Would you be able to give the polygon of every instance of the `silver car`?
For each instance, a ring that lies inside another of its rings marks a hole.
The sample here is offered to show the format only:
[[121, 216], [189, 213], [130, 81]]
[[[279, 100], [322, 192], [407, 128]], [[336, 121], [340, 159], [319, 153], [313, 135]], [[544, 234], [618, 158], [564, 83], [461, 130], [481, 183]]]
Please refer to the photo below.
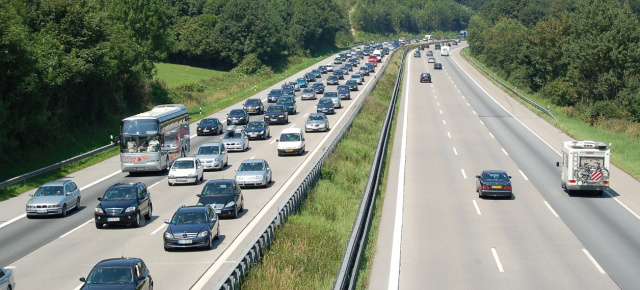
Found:
[[37, 216], [54, 215], [66, 216], [68, 211], [72, 209], [79, 209], [81, 197], [80, 190], [74, 182], [70, 180], [59, 180], [45, 183], [35, 192], [26, 204], [26, 214], [28, 218]]
[[16, 284], [14, 279], [13, 270], [0, 268], [0, 289], [7, 289], [12, 290], [10, 289], [15, 289]]
[[305, 88], [302, 92], [301, 96], [301, 100], [313, 100], [317, 98], [316, 95], [316, 90], [313, 88]]
[[338, 91], [334, 90], [330, 91], [325, 91], [325, 94], [324, 92], [323, 97], [331, 98], [334, 104], [334, 108], [342, 108], [340, 96], [339, 97]]
[[242, 162], [237, 170], [235, 178], [236, 181], [240, 187], [245, 187], [256, 186], [267, 187], [272, 180], [272, 174], [271, 169], [266, 160], [260, 159], [250, 159]]
[[213, 169], [222, 170], [228, 163], [228, 158], [227, 151], [223, 143], [219, 142], [212, 142], [210, 143], [205, 143], [201, 145], [196, 154], [196, 156], [201, 162], [205, 170], [215, 170]]
[[312, 113], [314, 114], [310, 114], [306, 122], [305, 127], [305, 132], [316, 131], [325, 131], [325, 132], [329, 130], [329, 121], [327, 117], [324, 113]]
[[358, 85], [362, 85], [363, 84], [364, 76], [363, 77], [362, 73], [355, 73], [351, 75], [350, 79], [356, 81]]
[[222, 142], [225, 146], [228, 151], [244, 151], [249, 148], [249, 139], [244, 130], [240, 129], [235, 130], [226, 132], [222, 138]]

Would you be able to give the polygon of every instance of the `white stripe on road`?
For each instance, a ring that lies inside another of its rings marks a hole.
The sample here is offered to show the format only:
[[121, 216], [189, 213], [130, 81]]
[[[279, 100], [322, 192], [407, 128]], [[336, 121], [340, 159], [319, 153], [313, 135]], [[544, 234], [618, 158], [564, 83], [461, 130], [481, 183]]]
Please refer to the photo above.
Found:
[[80, 228], [93, 221], [93, 219], [91, 219], [73, 229], [66, 233], [60, 236], [59, 238], [63, 238], [72, 233]]
[[464, 179], [467, 179], [467, 177], [464, 169], [461, 169], [461, 173], [462, 173]]
[[163, 225], [162, 223], [157, 229], [150, 233], [152, 234], [149, 235], [153, 235], [155, 234], [159, 231], [163, 229], [167, 224], [165, 224], [163, 220]]
[[481, 215], [481, 212], [477, 203], [476, 200], [473, 200], [473, 203], [475, 208], [478, 215]]
[[455, 155], [456, 155], [457, 157], [458, 153], [455, 147], [453, 149]]
[[450, 132], [447, 132], [448, 137], [451, 138], [451, 136]]
[[598, 270], [601, 274], [606, 274], [606, 273], [602, 267], [599, 264], [587, 250], [583, 248], [582, 250], [585, 254]]
[[509, 155], [505, 149], [503, 148], [501, 148], [504, 154], [508, 156]]
[[499, 270], [499, 272], [504, 272], [504, 270], [501, 263], [496, 250], [493, 246], [491, 249], [491, 251], [492, 253]]
[[520, 170], [519, 171], [521, 175], [522, 175], [524, 179], [528, 181], [528, 179], [526, 175]]
[[12, 219], [2, 224], [0, 224], [0, 228], [1, 228], [10, 224], [22, 218], [26, 217], [26, 213], [24, 214], [23, 214]]
[[543, 202], [555, 217], [559, 217], [559, 216], [546, 200], [543, 201]]

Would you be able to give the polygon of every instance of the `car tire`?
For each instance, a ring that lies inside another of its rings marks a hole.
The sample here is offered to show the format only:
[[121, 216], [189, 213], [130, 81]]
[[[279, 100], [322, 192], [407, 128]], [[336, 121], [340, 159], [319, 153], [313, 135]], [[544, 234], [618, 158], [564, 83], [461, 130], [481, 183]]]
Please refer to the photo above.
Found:
[[239, 211], [240, 212], [244, 212], [244, 200], [242, 200], [241, 205]]
[[218, 224], [216, 235], [214, 237], [215, 240], [219, 240], [220, 238], [220, 231], [219, 226]]
[[67, 207], [65, 203], [62, 208], [61, 217], [66, 217], [67, 215]]
[[100, 223], [96, 222], [95, 225], [97, 229], [102, 229], [104, 228], [104, 224], [102, 223]]
[[[203, 181], [204, 177], [204, 171], [201, 177], [200, 176], [200, 181]], [[197, 182], [196, 183], [197, 185]]]
[[80, 204], [81, 206], [80, 200], [81, 202], [81, 197], [78, 197], [76, 201], [75, 208], [78, 212], [80, 209]]
[[136, 218], [133, 224], [133, 227], [136, 228], [140, 227], [141, 223], [141, 217], [140, 212], [136, 212]]
[[168, 186], [173, 186], [173, 184], [168, 181]]
[[232, 217], [235, 219], [238, 218], [238, 213], [239, 211], [237, 207], [235, 207], [234, 210]]
[[478, 192], [478, 197], [482, 199], [483, 198], [484, 198], [483, 194], [479, 191]]
[[210, 250], [213, 250], [215, 247], [214, 243], [213, 240], [214, 242], [214, 237], [211, 237], [209, 240], [208, 247], [206, 247]]
[[152, 216], [152, 209], [153, 209], [151, 205], [150, 204], [149, 209], [146, 215], [145, 214], [145, 219], [147, 220], [151, 220]]

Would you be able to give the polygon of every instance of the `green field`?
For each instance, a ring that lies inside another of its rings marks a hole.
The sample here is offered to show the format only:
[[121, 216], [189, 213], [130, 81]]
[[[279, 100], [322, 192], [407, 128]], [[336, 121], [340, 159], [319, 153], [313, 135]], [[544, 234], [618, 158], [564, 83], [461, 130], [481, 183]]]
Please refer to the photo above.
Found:
[[156, 63], [157, 72], [156, 77], [166, 83], [168, 88], [173, 88], [180, 83], [189, 82], [195, 82], [203, 79], [207, 79], [216, 76], [221, 76], [228, 72], [199, 68], [182, 65], [163, 63]]

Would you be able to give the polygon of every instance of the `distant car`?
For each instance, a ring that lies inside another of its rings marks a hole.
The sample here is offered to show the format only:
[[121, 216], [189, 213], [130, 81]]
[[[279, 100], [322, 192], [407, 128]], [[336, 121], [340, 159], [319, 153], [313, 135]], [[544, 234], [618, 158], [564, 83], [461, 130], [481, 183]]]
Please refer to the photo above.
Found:
[[352, 79], [348, 80], [347, 80], [345, 84], [349, 87], [349, 89], [353, 91], [357, 91], [358, 89], [358, 84], [356, 80]]
[[315, 76], [316, 80], [317, 78], [321, 78], [322, 77], [322, 73], [319, 69], [315, 69], [310, 72]]
[[347, 73], [348, 75], [348, 71], [353, 71], [353, 64], [349, 63], [347, 63], [343, 65], [343, 69], [346, 69], [347, 71], [346, 75]]
[[296, 81], [290, 81], [289, 84], [293, 88], [294, 92], [300, 91], [301, 89], [299, 85]]
[[270, 167], [266, 160], [260, 159], [250, 159], [242, 161], [242, 162], [238, 168], [235, 177], [236, 181], [240, 187], [253, 187], [251, 186], [267, 187], [272, 180], [272, 172]]
[[431, 77], [430, 73], [422, 73], [420, 76], [420, 80], [421, 84], [423, 82], [427, 82], [431, 83], [432, 81], [431, 82]]
[[204, 167], [199, 159], [195, 157], [182, 157], [174, 161], [169, 171], [168, 178], [168, 185], [171, 186], [177, 184], [183, 184], [188, 183], [196, 185], [198, 182], [203, 180], [204, 172]]
[[[356, 81], [356, 85], [360, 85], [363, 84], [364, 80], [364, 77], [362, 73], [360, 72], [359, 72], [351, 75], [350, 80], [352, 80]], [[357, 90], [357, 87], [356, 88]]]
[[375, 65], [371, 64], [373, 63], [368, 62], [364, 64], [366, 65], [365, 66], [370, 69], [369, 70], [370, 73], [375, 72]]
[[[316, 95], [316, 90], [313, 88], [305, 88], [302, 92], [300, 97], [302, 101], [303, 100], [312, 100], [317, 98]], [[319, 84], [318, 82], [317, 84]]]
[[168, 226], [163, 236], [164, 250], [167, 251], [177, 248], [199, 247], [203, 247], [207, 249], [212, 249], [215, 247], [214, 240], [220, 239], [220, 223], [217, 215], [211, 205], [194, 205], [190, 206], [182, 206], [173, 214], [172, 218], [164, 221]]
[[324, 95], [323, 93], [323, 98], [330, 98], [334, 104], [334, 108], [342, 108], [341, 101], [341, 99], [338, 93], [338, 91], [325, 91]]
[[222, 133], [223, 131], [223, 125], [219, 120], [218, 118], [205, 118], [196, 124], [198, 125], [197, 130], [197, 134], [198, 136], [205, 135], [218, 135]]
[[428, 60], [428, 63], [435, 63], [436, 62], [434, 57], [430, 57]]
[[511, 177], [505, 171], [501, 170], [484, 170], [481, 174], [476, 176], [476, 190], [478, 193], [480, 198], [487, 196], [502, 197], [506, 197], [510, 198], [513, 197], [511, 181]]
[[75, 209], [79, 209], [81, 198], [80, 190], [74, 182], [70, 180], [59, 180], [48, 182], [39, 187], [35, 193], [30, 195], [31, 197], [26, 204], [26, 217], [31, 218], [38, 216], [58, 215], [64, 217], [66, 216], [69, 210]]
[[344, 71], [341, 69], [337, 69], [339, 70], [335, 70], [333, 74], [335, 76], [339, 79], [344, 79]]
[[288, 122], [288, 115], [287, 111], [285, 107], [281, 105], [270, 105], [264, 115], [264, 120], [267, 124], [278, 123], [283, 124], [287, 124]]
[[349, 100], [351, 99], [351, 95], [350, 91], [351, 91], [350, 87], [347, 85], [339, 85], [337, 88], [340, 99], [345, 100]]
[[320, 94], [324, 93], [325, 88], [324, 84], [320, 83], [314, 83], [312, 87], [315, 91], [316, 94]]
[[268, 94], [267, 98], [269, 103], [274, 103], [276, 102], [278, 97], [282, 95], [283, 93], [281, 89], [272, 89]]
[[359, 69], [360, 73], [361, 73], [365, 76], [369, 76], [369, 69], [366, 65], [365, 63], [365, 65], [360, 67]]
[[296, 101], [294, 96], [283, 96], [278, 99], [278, 100], [276, 104], [284, 106], [288, 113], [292, 115], [298, 114], [297, 113], [297, 108]]
[[228, 156], [227, 151], [224, 144], [220, 142], [211, 142], [209, 143], [205, 143], [200, 146], [196, 154], [196, 158], [200, 160], [204, 170], [211, 169], [215, 169], [222, 170], [228, 163]]
[[418, 58], [421, 57], [421, 54], [419, 50], [416, 50], [414, 53], [414, 57]]
[[327, 85], [338, 85], [339, 83], [339, 79], [336, 75], [332, 75], [327, 78]]
[[277, 148], [278, 156], [287, 155], [303, 155], [305, 151], [305, 141], [304, 134], [301, 128], [297, 128], [287, 128], [283, 130], [280, 135], [280, 138], [276, 139], [276, 142], [278, 142]]
[[228, 151], [246, 151], [250, 146], [249, 139], [244, 130], [240, 129], [235, 129], [237, 130], [227, 132], [223, 135], [222, 142], [225, 146]]
[[216, 213], [222, 216], [230, 216], [234, 218], [238, 218], [238, 213], [244, 211], [244, 198], [241, 189], [235, 180], [231, 179], [219, 179], [217, 180], [212, 180], [206, 183], [200, 194], [196, 195], [199, 196], [198, 205], [211, 205]]
[[434, 69], [442, 69], [442, 64], [440, 63], [434, 63]]
[[5, 289], [10, 290], [15, 289], [16, 285], [13, 273], [13, 270], [0, 268], [0, 289]]
[[135, 183], [117, 183], [108, 188], [102, 197], [98, 197], [99, 203], [94, 212], [94, 217], [96, 228], [102, 229], [105, 224], [114, 225], [130, 225], [138, 228], [141, 224], [142, 215], [147, 220], [152, 219], [152, 211], [153, 205], [150, 197], [151, 193], [143, 182], [137, 182]]
[[310, 114], [305, 124], [305, 132], [316, 131], [325, 131], [325, 132], [329, 130], [329, 121], [327, 117], [324, 113], [312, 113], [314, 114]]
[[324, 65], [320, 65], [318, 68], [318, 69], [322, 74], [326, 74], [327, 72], [327, 67]]
[[335, 111], [334, 104], [331, 98], [322, 98], [318, 101], [317, 108], [317, 112], [320, 113], [331, 114], [335, 114]]
[[329, 72], [333, 72], [334, 68], [333, 63], [329, 63], [325, 65], [325, 67], [328, 73]]
[[292, 86], [284, 89], [282, 89], [282, 95], [280, 96], [290, 95], [294, 95], [295, 93], [295, 91]]
[[244, 109], [250, 114], [262, 114], [264, 111], [264, 106], [261, 99], [255, 98], [251, 98], [246, 100], [243, 106]]
[[131, 289], [150, 290], [154, 288], [154, 283], [148, 268], [141, 258], [120, 258], [106, 259], [99, 262], [94, 266], [86, 278], [83, 277], [78, 280], [84, 283], [81, 288], [82, 290], [105, 289]]
[[302, 88], [306, 88], [308, 83], [306, 79], [304, 78], [298, 78], [297, 81], [298, 85]]
[[231, 110], [227, 117], [227, 125], [236, 125], [241, 124], [243, 125], [247, 123], [249, 119], [249, 117], [246, 110], [242, 109], [235, 109]]
[[315, 82], [316, 80], [315, 74], [311, 72], [309, 72], [305, 74], [305, 77], [308, 82]]
[[433, 51], [429, 50], [428, 52], [427, 50], [427, 56], [433, 56]]
[[337, 57], [335, 58], [333, 63], [336, 64], [340, 64], [342, 63], [342, 59], [341, 57]]
[[266, 122], [262, 121], [250, 121], [247, 125], [244, 130], [247, 135], [250, 139], [261, 139], [265, 140], [269, 138], [271, 136], [270, 132], [270, 128], [268, 124]]

